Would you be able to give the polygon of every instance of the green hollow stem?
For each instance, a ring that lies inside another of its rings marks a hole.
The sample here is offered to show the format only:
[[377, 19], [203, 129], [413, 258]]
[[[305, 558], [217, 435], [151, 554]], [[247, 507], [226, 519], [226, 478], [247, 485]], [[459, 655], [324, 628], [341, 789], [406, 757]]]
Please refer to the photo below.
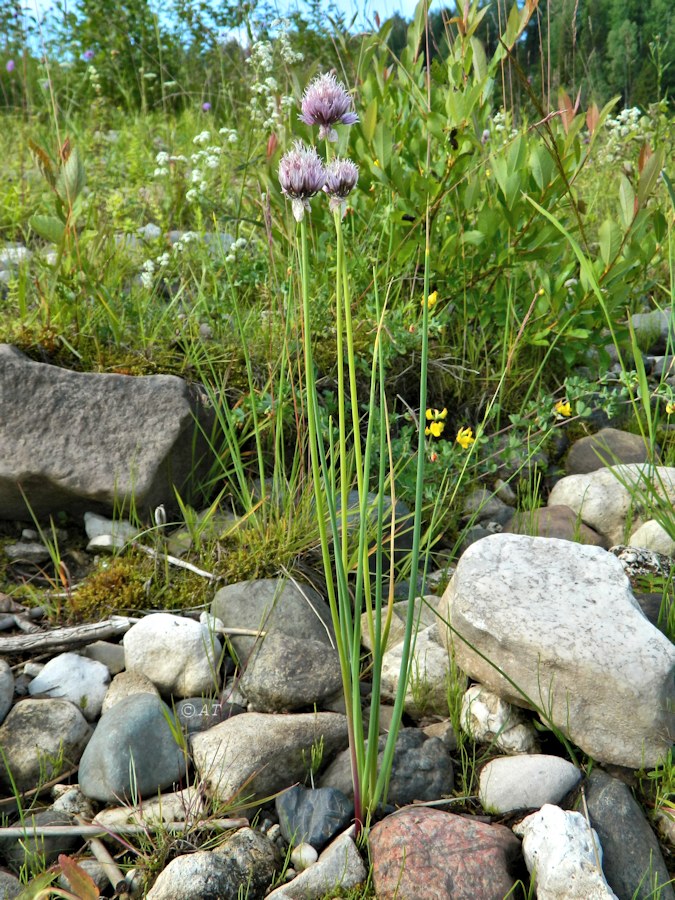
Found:
[[[315, 492], [315, 501], [321, 549], [329, 603], [339, 658], [345, 701], [354, 794], [357, 837], [363, 826], [362, 803], [360, 780], [360, 768], [357, 758], [357, 743], [354, 727], [352, 672], [348, 647], [343, 630], [345, 623], [345, 611], [340, 609], [339, 600], [350, 599], [345, 585], [336, 593], [332, 570], [323, 492], [324, 486], [321, 475], [322, 447], [318, 433], [318, 413], [312, 349], [309, 298], [309, 267], [306, 224], [303, 218], [300, 223], [300, 257], [304, 338], [304, 359], [307, 399], [307, 410], [310, 462]], [[336, 566], [341, 581], [346, 577], [340, 554]], [[330, 509], [334, 534], [337, 538], [337, 530], [334, 509]]]
[[341, 549], [344, 568], [348, 569], [348, 512], [349, 484], [346, 439], [346, 417], [344, 413], [345, 384], [344, 359], [343, 314], [343, 281], [342, 274], [344, 266], [344, 248], [340, 210], [334, 212], [337, 244], [336, 251], [336, 335], [338, 390], [339, 463], [340, 467], [341, 521]]
[[[414, 625], [415, 619], [415, 599], [417, 592], [417, 575], [419, 563], [425, 465], [425, 435], [424, 426], [427, 397], [429, 294], [430, 232], [429, 208], [427, 204], [426, 221], [421, 358], [420, 367], [420, 380], [418, 442], [414, 515], [413, 520], [413, 543], [411, 555], [409, 592], [402, 654], [399, 672], [399, 678], [390, 728], [372, 801], [375, 805], [386, 796], [393, 760], [395, 746], [402, 717], [409, 676], [410, 665], [415, 643]], [[424, 583], [420, 593], [424, 594]]]

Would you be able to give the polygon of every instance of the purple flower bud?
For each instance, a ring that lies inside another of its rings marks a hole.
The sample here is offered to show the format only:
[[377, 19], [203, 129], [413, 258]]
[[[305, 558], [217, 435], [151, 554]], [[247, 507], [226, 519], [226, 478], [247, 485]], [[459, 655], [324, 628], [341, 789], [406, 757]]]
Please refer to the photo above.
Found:
[[304, 145], [301, 141], [296, 141], [292, 149], [282, 156], [279, 167], [279, 179], [282, 192], [292, 200], [292, 211], [297, 222], [301, 221], [305, 210], [309, 210], [309, 199], [323, 188], [326, 178], [326, 174], [323, 164], [314, 147]]
[[329, 197], [329, 206], [332, 211], [340, 210], [343, 218], [346, 210], [345, 200], [358, 181], [358, 167], [349, 159], [335, 158], [326, 167], [326, 178], [323, 189]]
[[89, 62], [94, 58], [95, 54], [93, 50], [91, 49], [87, 49], [83, 54], [83, 60], [87, 62]]
[[9, 59], [6, 64], [6, 71], [9, 73], [13, 72], [15, 68], [15, 62], [13, 59]]
[[483, 130], [481, 137], [481, 144], [484, 145], [489, 141], [490, 137], [490, 132], [487, 128]]
[[331, 127], [339, 123], [349, 125], [358, 123], [358, 116], [351, 111], [352, 101], [343, 84], [337, 81], [333, 74], [325, 74], [316, 77], [307, 87], [304, 93], [302, 101], [302, 112], [298, 119], [309, 125], [320, 125], [319, 138], [331, 141], [337, 141], [337, 132]]
[[202, 107], [201, 107], [203, 112], [208, 112], [210, 111], [212, 107], [210, 102], [206, 101], [202, 103]]

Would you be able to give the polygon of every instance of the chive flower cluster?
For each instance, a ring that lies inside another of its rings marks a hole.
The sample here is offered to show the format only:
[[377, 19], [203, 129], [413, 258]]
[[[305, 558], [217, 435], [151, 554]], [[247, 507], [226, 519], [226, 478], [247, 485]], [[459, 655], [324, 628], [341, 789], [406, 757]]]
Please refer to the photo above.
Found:
[[[341, 210], [344, 216], [347, 197], [358, 181], [358, 167], [350, 160], [337, 157], [324, 165], [315, 148], [297, 140], [291, 149], [282, 157], [279, 167], [279, 179], [282, 192], [291, 200], [294, 217], [299, 223], [310, 206], [308, 201], [322, 190], [327, 194], [331, 211]], [[351, 109], [351, 99], [344, 86], [331, 74], [324, 74], [317, 77], [308, 85], [302, 99], [300, 120], [309, 125], [319, 125], [319, 138], [329, 141], [337, 141], [337, 133], [333, 127], [336, 123], [350, 125], [358, 122], [358, 117]]]

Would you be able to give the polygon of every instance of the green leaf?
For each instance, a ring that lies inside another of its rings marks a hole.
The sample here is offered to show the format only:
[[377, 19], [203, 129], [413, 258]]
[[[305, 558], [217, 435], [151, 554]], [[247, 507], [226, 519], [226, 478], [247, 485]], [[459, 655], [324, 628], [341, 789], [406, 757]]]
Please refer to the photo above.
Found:
[[618, 251], [622, 240], [622, 234], [618, 225], [610, 219], [604, 221], [599, 230], [600, 254], [606, 268], [608, 268]]
[[[478, 81], [482, 81], [487, 75], [487, 60], [484, 48], [482, 42], [473, 36], [470, 40], [473, 54], [473, 65], [475, 76]], [[482, 12], [483, 14], [488, 11], [486, 7]]]
[[62, 243], [65, 232], [65, 225], [57, 218], [52, 216], [36, 215], [29, 220], [30, 227], [41, 237], [57, 245]]
[[368, 143], [372, 143], [377, 122], [378, 105], [376, 97], [369, 104], [362, 118], [361, 127], [365, 138]]
[[635, 194], [631, 183], [625, 175], [621, 175], [621, 179], [619, 191], [619, 196], [623, 223], [626, 228], [630, 227], [633, 221], [636, 211]]
[[478, 246], [484, 242], [486, 236], [481, 231], [475, 230], [471, 230], [464, 233], [461, 239], [463, 244], [469, 244], [474, 246]]
[[376, 127], [373, 141], [375, 150], [381, 169], [384, 170], [388, 167], [391, 157], [392, 147], [392, 136], [391, 131], [388, 125], [385, 121], [379, 121]]
[[63, 165], [59, 173], [56, 184], [56, 189], [63, 200], [71, 207], [83, 188], [86, 180], [84, 166], [78, 154], [77, 148], [74, 148], [67, 160]]
[[544, 147], [540, 145], [534, 145], [531, 149], [529, 162], [532, 173], [536, 183], [540, 190], [544, 191], [550, 183], [553, 169], [553, 160], [549, 151]]
[[663, 148], [659, 148], [659, 150], [653, 153], [646, 162], [639, 179], [637, 194], [638, 203], [642, 205], [650, 195], [663, 167], [664, 157], [664, 152]]

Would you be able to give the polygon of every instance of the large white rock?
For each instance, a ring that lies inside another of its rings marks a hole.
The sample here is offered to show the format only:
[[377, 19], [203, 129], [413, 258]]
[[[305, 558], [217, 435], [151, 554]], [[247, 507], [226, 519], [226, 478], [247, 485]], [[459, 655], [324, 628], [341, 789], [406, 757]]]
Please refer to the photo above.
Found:
[[438, 622], [441, 636], [453, 646], [459, 668], [512, 702], [537, 709], [597, 761], [637, 768], [656, 765], [670, 749], [675, 733], [675, 692], [674, 688], [675, 648], [665, 636], [649, 623], [636, 602], [620, 561], [602, 549], [549, 538], [498, 533], [471, 545], [462, 557], [439, 606], [439, 615], [449, 621], [455, 634]]
[[222, 648], [219, 640], [206, 626], [191, 619], [166, 613], [155, 613], [144, 618], [133, 626], [123, 637], [127, 672], [135, 672], [147, 676], [164, 696], [185, 697], [197, 696], [217, 690], [219, 686], [218, 666]]
[[[579, 515], [583, 522], [607, 538], [611, 544], [624, 543], [626, 524], [635, 528], [652, 515], [643, 516], [644, 511], [654, 493], [671, 504], [675, 501], [675, 468], [652, 466], [645, 464], [627, 464], [602, 468], [586, 474], [572, 475], [563, 478], [555, 484], [549, 496], [548, 506], [566, 505]], [[626, 522], [630, 512], [631, 522]]]
[[108, 668], [102, 663], [68, 651], [59, 655], [50, 660], [30, 683], [28, 687], [29, 694], [69, 700], [81, 710], [85, 718], [91, 722], [98, 718], [101, 713], [102, 705], [110, 683], [110, 674]]
[[504, 813], [520, 809], [539, 808], [546, 804], [557, 803], [579, 783], [582, 773], [570, 762], [560, 757], [543, 754], [530, 754], [492, 759], [481, 769], [479, 780], [479, 797], [481, 804], [486, 811]]
[[523, 838], [523, 853], [527, 867], [535, 882], [537, 900], [618, 900], [608, 885], [601, 870], [602, 850], [597, 834], [579, 812], [565, 811], [555, 806], [547, 804], [538, 812], [527, 817], [513, 828], [514, 833]]

